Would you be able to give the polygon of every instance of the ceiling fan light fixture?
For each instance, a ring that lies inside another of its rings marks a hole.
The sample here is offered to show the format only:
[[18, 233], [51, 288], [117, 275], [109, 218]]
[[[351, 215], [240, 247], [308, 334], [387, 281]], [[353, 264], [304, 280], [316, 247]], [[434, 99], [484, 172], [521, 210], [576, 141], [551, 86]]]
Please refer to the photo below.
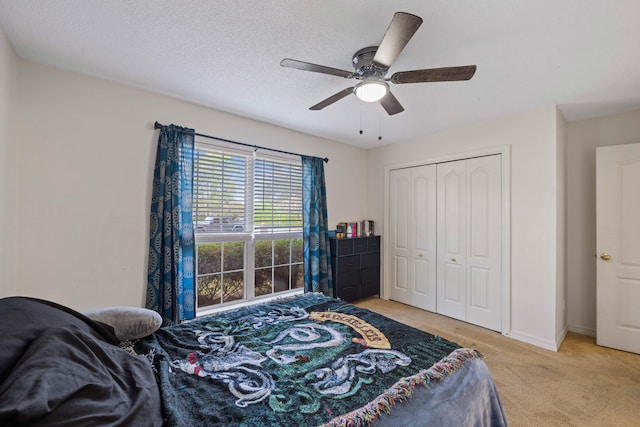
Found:
[[359, 83], [354, 89], [355, 95], [361, 100], [365, 102], [376, 102], [383, 98], [387, 94], [389, 90], [389, 86], [386, 82], [378, 80], [372, 80]]

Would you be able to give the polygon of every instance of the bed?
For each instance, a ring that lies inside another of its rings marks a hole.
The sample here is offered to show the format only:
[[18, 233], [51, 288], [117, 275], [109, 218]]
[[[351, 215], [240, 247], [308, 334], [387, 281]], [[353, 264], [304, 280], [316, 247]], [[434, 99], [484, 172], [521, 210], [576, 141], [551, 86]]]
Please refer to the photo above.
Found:
[[51, 302], [22, 297], [0, 299], [0, 425], [55, 425], [286, 426], [506, 426], [504, 411], [493, 380], [479, 352], [410, 327], [354, 305], [319, 294], [306, 294], [212, 315], [150, 333], [153, 322], [132, 329], [130, 320], [127, 334], [119, 322], [128, 317], [121, 312], [111, 321], [94, 313], [83, 314]]

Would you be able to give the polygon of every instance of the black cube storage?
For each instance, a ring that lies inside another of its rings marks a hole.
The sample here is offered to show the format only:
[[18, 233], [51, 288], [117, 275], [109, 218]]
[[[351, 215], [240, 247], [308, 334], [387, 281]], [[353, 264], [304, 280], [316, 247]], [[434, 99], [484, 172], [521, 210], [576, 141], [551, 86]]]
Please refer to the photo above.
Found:
[[368, 237], [346, 238], [339, 239], [335, 238], [330, 239], [332, 274], [334, 296], [349, 302], [375, 295], [379, 295], [380, 291], [380, 236], [372, 236]]

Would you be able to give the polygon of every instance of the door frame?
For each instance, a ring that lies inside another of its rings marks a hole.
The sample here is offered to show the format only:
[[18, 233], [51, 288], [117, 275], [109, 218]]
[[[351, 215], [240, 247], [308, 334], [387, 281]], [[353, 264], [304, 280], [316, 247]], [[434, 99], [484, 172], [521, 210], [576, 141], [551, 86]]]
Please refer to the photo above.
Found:
[[501, 167], [502, 226], [501, 283], [501, 323], [502, 335], [510, 337], [511, 329], [511, 144], [473, 150], [414, 161], [384, 166], [384, 206], [382, 238], [383, 262], [381, 266], [382, 282], [380, 298], [389, 300], [389, 292], [388, 285], [391, 280], [388, 276], [389, 272], [386, 266], [390, 255], [389, 242], [385, 237], [386, 232], [389, 228], [389, 202], [390, 198], [389, 189], [389, 175], [391, 170], [441, 163], [500, 154], [501, 158]]

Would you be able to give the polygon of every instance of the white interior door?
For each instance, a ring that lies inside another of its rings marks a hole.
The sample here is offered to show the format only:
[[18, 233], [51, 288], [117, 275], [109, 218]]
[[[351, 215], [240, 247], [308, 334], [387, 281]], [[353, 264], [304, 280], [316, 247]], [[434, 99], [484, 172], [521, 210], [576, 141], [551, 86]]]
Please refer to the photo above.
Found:
[[629, 144], [620, 146], [600, 147], [596, 149], [597, 270], [597, 344], [640, 354], [640, 144]]
[[467, 176], [467, 191], [468, 213], [467, 233], [468, 251], [466, 271], [467, 277], [467, 304], [466, 321], [489, 329], [501, 331], [501, 273], [502, 241], [501, 227], [502, 223], [501, 178], [501, 156], [496, 155], [469, 159], [466, 164]]
[[467, 220], [466, 160], [437, 164], [437, 209], [438, 213], [437, 262], [437, 312], [441, 314], [462, 320], [466, 320], [467, 293], [466, 276], [466, 242]]
[[389, 180], [390, 186], [389, 233], [390, 258], [387, 262], [390, 282], [389, 291], [390, 299], [431, 311], [436, 311], [436, 165], [421, 166], [390, 171]]

